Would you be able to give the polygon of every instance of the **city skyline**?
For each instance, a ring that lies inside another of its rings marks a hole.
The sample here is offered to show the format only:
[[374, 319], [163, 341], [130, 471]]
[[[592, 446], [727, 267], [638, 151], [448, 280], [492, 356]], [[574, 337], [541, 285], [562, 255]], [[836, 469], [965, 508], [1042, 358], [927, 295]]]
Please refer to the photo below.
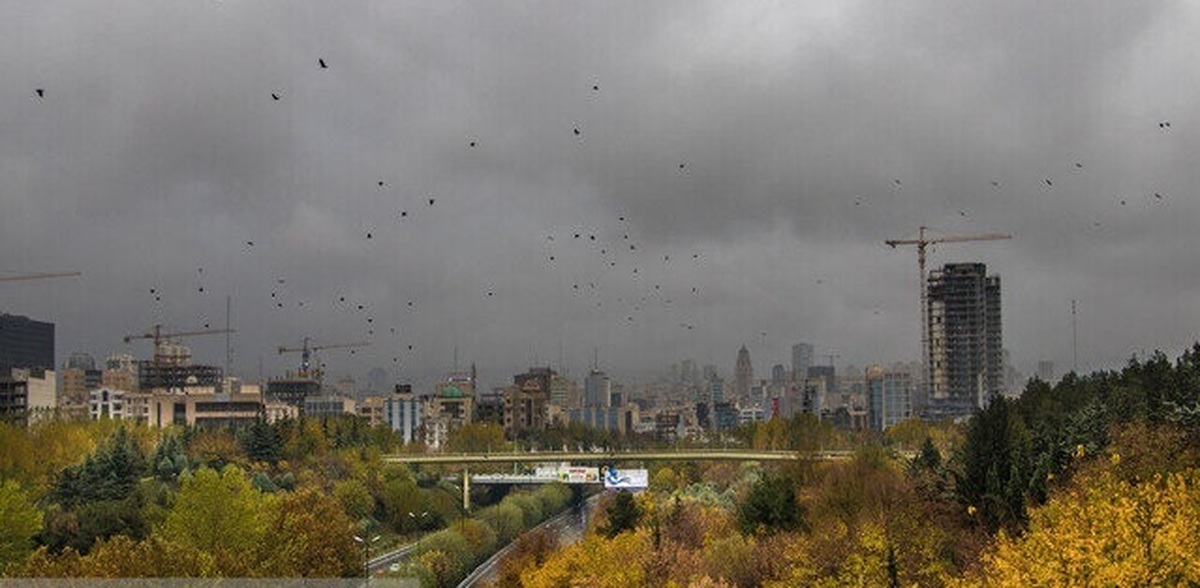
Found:
[[[82, 277], [0, 284], [0, 311], [55, 323], [58, 362], [74, 351], [151, 355], [148, 343], [120, 341], [162, 323], [169, 330], [222, 329], [230, 296], [234, 376], [278, 375], [299, 365], [277, 347], [373, 341], [368, 348], [326, 352], [332, 378], [383, 367], [399, 380], [428, 381], [452, 370], [455, 355], [505, 377], [535, 365], [568, 365], [582, 378], [598, 348], [601, 368], [616, 378], [656, 372], [687, 357], [731, 375], [737, 348], [746, 345], [760, 373], [788, 361], [793, 343], [813, 343], [812, 362], [834, 353], [845, 363], [915, 361], [921, 354], [917, 268], [912, 251], [884, 246], [929, 225], [942, 235], [1004, 231], [1013, 241], [932, 247], [930, 265], [978, 261], [1003, 278], [1004, 345], [1027, 374], [1040, 359], [1068, 369], [1072, 362], [1072, 301], [1077, 301], [1080, 370], [1119, 367], [1129, 356], [1161, 349], [1171, 357], [1198, 339], [1192, 319], [1200, 278], [1190, 267], [1196, 144], [1194, 30], [1200, 10], [1186, 3], [1077, 5], [995, 2], [977, 6], [829, 4], [778, 6], [754, 3], [482, 6], [403, 4], [351, 8], [283, 4], [101, 7], [69, 1], [0, 7], [0, 70], [10, 90], [0, 97], [3, 275], [77, 269]], [[224, 364], [225, 338], [186, 339], [200, 363]]]

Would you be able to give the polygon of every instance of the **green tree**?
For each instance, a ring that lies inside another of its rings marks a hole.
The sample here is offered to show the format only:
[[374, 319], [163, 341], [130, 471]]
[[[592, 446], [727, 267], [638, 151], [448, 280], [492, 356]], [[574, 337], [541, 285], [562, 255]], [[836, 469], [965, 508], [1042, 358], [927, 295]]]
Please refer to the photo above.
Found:
[[621, 490], [615, 496], [612, 502], [605, 509], [607, 521], [600, 533], [611, 539], [624, 532], [635, 530], [641, 518], [642, 513], [633, 496], [628, 490]]
[[43, 515], [33, 504], [28, 496], [16, 481], [8, 480], [0, 484], [0, 572], [7, 566], [24, 560], [32, 550], [34, 537], [42, 530]]
[[277, 465], [281, 458], [283, 449], [282, 438], [277, 428], [266, 422], [265, 416], [260, 414], [249, 427], [244, 429], [239, 437], [240, 444], [248, 459], [253, 463], [261, 462], [273, 466]]
[[802, 512], [791, 483], [788, 479], [780, 477], [765, 476], [755, 482], [746, 498], [738, 505], [738, 522], [743, 534], [754, 534], [777, 531], [791, 531], [803, 527]]
[[970, 421], [960, 456], [960, 469], [956, 476], [956, 493], [965, 510], [991, 533], [1002, 527], [1017, 529], [1024, 523], [1027, 492], [1030, 486], [1030, 474], [1031, 464], [1028, 433], [1011, 400], [997, 398], [984, 410], [974, 416]]
[[268, 524], [274, 514], [274, 495], [265, 495], [253, 487], [239, 468], [228, 465], [221, 473], [204, 467], [183, 480], [173, 508], [164, 521], [160, 534], [166, 540], [206, 552], [214, 556], [222, 573], [226, 575], [250, 575], [254, 569], [267, 535]]

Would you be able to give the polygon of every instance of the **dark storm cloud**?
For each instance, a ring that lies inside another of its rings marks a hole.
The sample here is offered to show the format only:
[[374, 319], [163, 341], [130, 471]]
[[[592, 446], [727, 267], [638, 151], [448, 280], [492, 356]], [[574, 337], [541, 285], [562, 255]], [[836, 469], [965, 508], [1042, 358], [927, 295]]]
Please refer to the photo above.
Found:
[[[1081, 359], [1108, 366], [1146, 348], [1179, 349], [1198, 336], [1188, 325], [1198, 286], [1190, 265], [1196, 174], [1194, 9], [1185, 3], [772, 3], [390, 3], [335, 5], [225, 2], [107, 4], [56, 2], [0, 6], [0, 71], [7, 89], [0, 103], [0, 172], [4, 202], [0, 230], [5, 270], [81, 269], [81, 280], [10, 283], [0, 295], [5, 309], [58, 322], [61, 355], [80, 348], [101, 355], [125, 349], [119, 337], [161, 322], [180, 329], [223, 326], [226, 294], [233, 303], [235, 370], [249, 377], [276, 374], [296, 363], [273, 350], [310, 336], [328, 344], [371, 339], [372, 348], [326, 354], [334, 373], [362, 373], [376, 365], [421, 381], [450, 369], [455, 349], [496, 384], [535, 361], [582, 370], [597, 347], [608, 369], [634, 375], [689, 357], [730, 370], [737, 347], [747, 343], [760, 369], [786, 360], [789, 344], [804, 340], [856, 364], [915, 359], [919, 331], [914, 251], [884, 247], [883, 239], [914, 236], [922, 224], [950, 235], [1010, 231], [1014, 241], [935, 247], [930, 264], [981, 259], [1004, 280], [1005, 342], [1021, 368], [1038, 359], [1069, 360], [1069, 300], [1080, 300]], [[190, 339], [199, 359], [220, 363], [224, 341], [217, 337]]]

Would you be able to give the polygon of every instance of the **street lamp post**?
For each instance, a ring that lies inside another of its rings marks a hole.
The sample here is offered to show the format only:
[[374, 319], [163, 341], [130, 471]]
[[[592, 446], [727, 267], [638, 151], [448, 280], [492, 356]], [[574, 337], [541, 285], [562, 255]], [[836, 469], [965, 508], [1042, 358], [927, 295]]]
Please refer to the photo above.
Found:
[[359, 536], [355, 535], [354, 540], [362, 545], [364, 550], [364, 560], [363, 564], [365, 581], [369, 587], [370, 580], [370, 553], [371, 545], [378, 541], [381, 537], [378, 535], [372, 536], [369, 540]]

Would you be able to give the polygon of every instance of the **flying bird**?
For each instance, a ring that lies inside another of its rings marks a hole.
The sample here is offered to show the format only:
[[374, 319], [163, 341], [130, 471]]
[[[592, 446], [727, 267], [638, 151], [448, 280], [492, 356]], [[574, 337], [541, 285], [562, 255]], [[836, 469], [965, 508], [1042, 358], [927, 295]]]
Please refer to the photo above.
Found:
[[328, 65], [327, 64], [323, 58], [319, 58], [318, 61], [319, 67], [322, 69], [327, 69]]
[[573, 130], [574, 135], [577, 136], [581, 135], [581, 133], [580, 129], [576, 127]]
[[281, 97], [278, 93], [271, 92], [273, 93], [269, 94], [274, 101], [279, 101]]
[[599, 85], [593, 85], [592, 88], [593, 91], [599, 91], [600, 89]]
[[37, 88], [36, 87], [35, 92], [39, 98], [44, 98], [45, 92], [44, 88]]
[[428, 204], [429, 206], [433, 206], [435, 202], [435, 199], [433, 198], [429, 198], [428, 200]]

